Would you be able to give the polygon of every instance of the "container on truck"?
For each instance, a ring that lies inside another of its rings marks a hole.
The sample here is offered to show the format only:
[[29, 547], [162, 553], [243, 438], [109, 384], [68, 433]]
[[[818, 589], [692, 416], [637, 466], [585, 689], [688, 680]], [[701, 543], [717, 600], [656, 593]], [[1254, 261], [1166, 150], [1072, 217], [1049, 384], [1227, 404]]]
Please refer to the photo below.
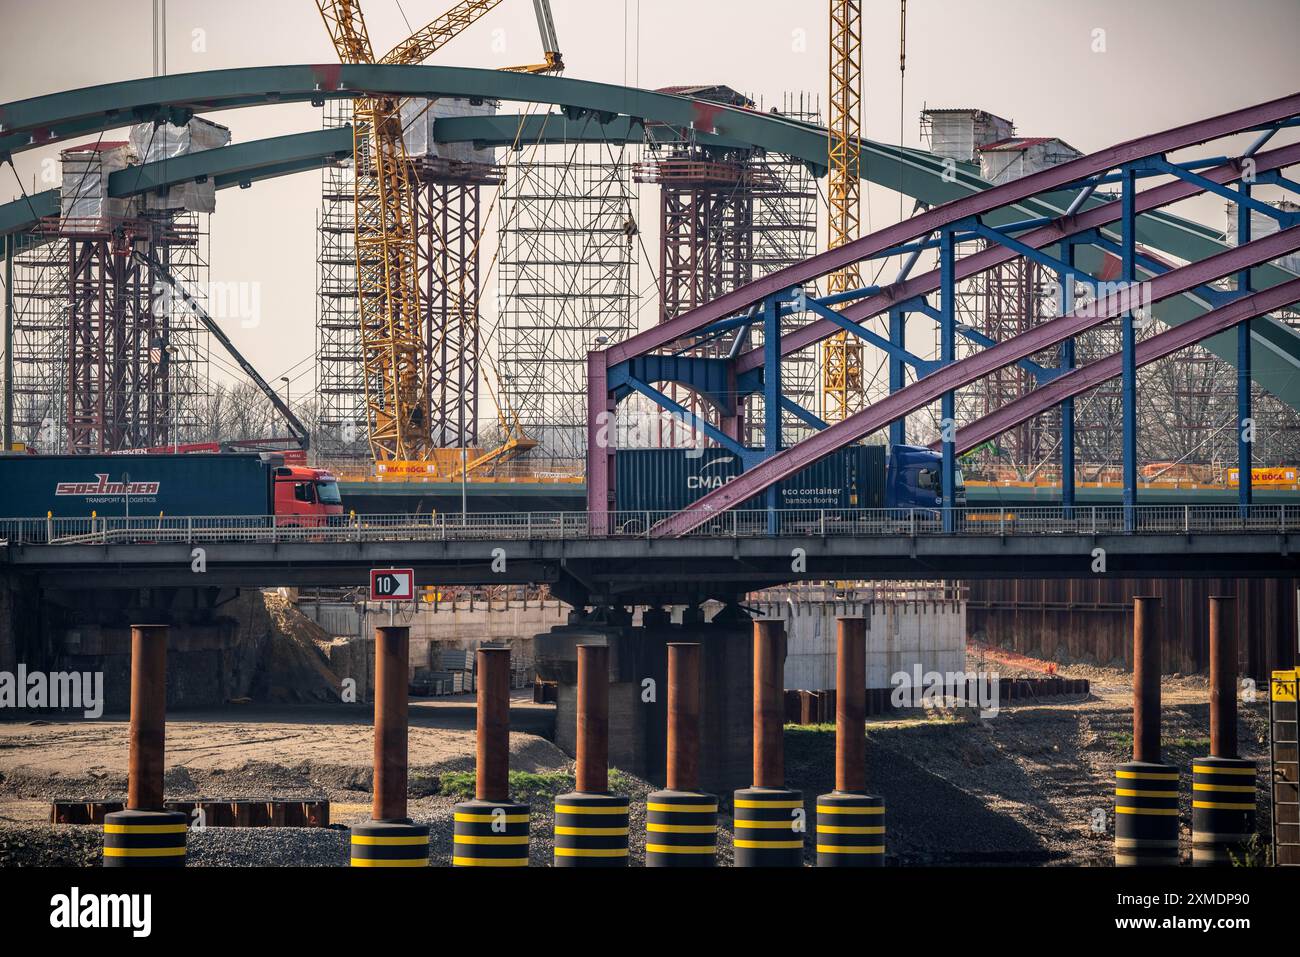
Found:
[[[943, 504], [941, 455], [927, 448], [916, 446], [852, 445], [834, 452], [777, 485], [777, 507], [785, 511], [806, 510], [844, 512], [863, 509], [923, 510], [926, 515], [936, 514]], [[739, 478], [743, 471], [738, 455], [724, 448], [698, 449], [619, 449], [615, 455], [614, 474], [615, 511], [622, 513], [645, 512], [660, 514], [684, 510], [709, 492]], [[766, 509], [766, 496], [759, 494], [736, 507], [741, 511]], [[966, 501], [963, 478], [958, 470], [953, 504], [961, 507]], [[628, 521], [637, 521], [636, 515], [628, 515]]]
[[329, 471], [302, 466], [287, 466], [276, 453], [184, 453], [180, 454], [94, 455], [0, 455], [0, 518], [162, 518], [235, 516], [261, 518], [273, 516], [281, 527], [318, 527], [344, 512], [337, 483]]

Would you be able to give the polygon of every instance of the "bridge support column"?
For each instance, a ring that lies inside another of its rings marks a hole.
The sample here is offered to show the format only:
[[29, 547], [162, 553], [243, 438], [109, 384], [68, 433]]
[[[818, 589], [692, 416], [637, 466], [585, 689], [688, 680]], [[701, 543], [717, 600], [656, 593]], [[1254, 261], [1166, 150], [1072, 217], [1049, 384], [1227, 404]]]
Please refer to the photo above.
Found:
[[[1247, 518], [1253, 498], [1253, 461], [1252, 448], [1255, 428], [1252, 419], [1252, 356], [1251, 321], [1247, 320], [1237, 326], [1237, 361], [1238, 469], [1239, 509], [1242, 519]], [[1247, 245], [1251, 240], [1251, 224], [1252, 210], [1240, 203], [1236, 206], [1237, 218], [1237, 245]], [[1250, 269], [1240, 271], [1237, 277], [1237, 290], [1245, 295], [1250, 289]], [[1238, 184], [1238, 192], [1244, 199], [1250, 199], [1251, 187], [1244, 180]]]
[[1256, 762], [1239, 758], [1237, 746], [1237, 636], [1236, 601], [1233, 597], [1211, 596], [1209, 601], [1210, 707], [1210, 756], [1192, 761], [1192, 858], [1195, 866], [1230, 866], [1245, 854], [1247, 844], [1256, 832]]
[[1178, 837], [1179, 831], [1179, 773], [1176, 767], [1160, 763], [1161, 656], [1160, 598], [1134, 597], [1133, 734], [1133, 760], [1116, 768], [1115, 830], [1116, 866], [1176, 865], [1179, 861]]
[[785, 787], [783, 751], [785, 634], [783, 621], [778, 618], [754, 621], [752, 786], [734, 791], [734, 862], [736, 867], [797, 867], [802, 865], [806, 822], [802, 793]]
[[1126, 530], [1132, 531], [1136, 525], [1137, 487], [1136, 341], [1135, 318], [1131, 308], [1136, 275], [1136, 174], [1132, 165], [1125, 165], [1121, 174], [1122, 240], [1121, 275], [1129, 305], [1120, 317], [1122, 354], [1121, 412], [1122, 416], [1122, 470], [1124, 522]]
[[885, 849], [884, 799], [866, 792], [865, 749], [866, 618], [861, 617], [839, 617], [837, 623], [836, 729], [836, 784], [833, 792], [819, 796], [816, 803], [817, 863], [819, 867], [859, 867], [883, 865]]
[[474, 800], [460, 803], [454, 806], [453, 866], [524, 867], [529, 863], [530, 809], [528, 805], [513, 803], [509, 800], [509, 754], [510, 650], [504, 647], [482, 647], [477, 650], [476, 795]]
[[627, 797], [610, 793], [608, 785], [609, 695], [609, 646], [604, 644], [580, 645], [577, 650], [577, 742], [575, 791], [557, 796], [554, 805], [554, 862], [556, 867], [610, 867], [627, 865], [629, 850], [629, 801]]
[[127, 809], [106, 815], [104, 821], [104, 867], [180, 867], [185, 865], [188, 818], [183, 813], [164, 811], [165, 732], [166, 722], [166, 661], [168, 630], [166, 625], [134, 625], [131, 636], [131, 690]]
[[668, 645], [668, 707], [667, 788], [648, 795], [647, 806], [646, 862], [647, 867], [715, 866], [718, 799], [715, 795], [699, 791], [701, 705], [700, 644], [674, 642]]
[[355, 867], [427, 867], [429, 859], [429, 830], [427, 825], [413, 823], [407, 815], [408, 753], [409, 628], [405, 626], [382, 626], [375, 629], [375, 670], [372, 821], [351, 827], [351, 865]]

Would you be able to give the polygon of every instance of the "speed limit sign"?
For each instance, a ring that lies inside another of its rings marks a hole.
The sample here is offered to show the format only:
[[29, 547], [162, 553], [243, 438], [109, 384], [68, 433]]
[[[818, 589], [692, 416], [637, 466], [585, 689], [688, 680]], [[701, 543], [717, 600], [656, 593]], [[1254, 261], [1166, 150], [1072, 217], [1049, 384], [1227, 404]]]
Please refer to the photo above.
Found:
[[370, 601], [413, 601], [415, 596], [414, 570], [410, 568], [382, 568], [370, 570]]

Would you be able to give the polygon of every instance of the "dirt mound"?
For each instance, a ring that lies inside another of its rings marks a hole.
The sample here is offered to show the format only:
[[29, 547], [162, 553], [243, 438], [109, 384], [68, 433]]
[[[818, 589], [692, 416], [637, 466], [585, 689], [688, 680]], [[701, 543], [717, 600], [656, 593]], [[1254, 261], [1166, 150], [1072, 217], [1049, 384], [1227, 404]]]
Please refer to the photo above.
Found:
[[274, 592], [254, 592], [240, 597], [231, 613], [239, 619], [241, 629], [261, 639], [260, 655], [248, 696], [256, 701], [283, 703], [315, 701], [338, 701], [342, 682], [328, 667], [317, 642], [329, 642], [331, 636], [295, 608], [288, 598]]

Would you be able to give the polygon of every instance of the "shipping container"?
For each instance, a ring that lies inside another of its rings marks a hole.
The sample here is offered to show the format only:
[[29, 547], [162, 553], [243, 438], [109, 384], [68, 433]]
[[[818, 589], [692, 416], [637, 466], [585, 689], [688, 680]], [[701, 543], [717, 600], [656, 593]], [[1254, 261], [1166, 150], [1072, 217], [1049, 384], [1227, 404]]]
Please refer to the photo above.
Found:
[[280, 456], [260, 453], [194, 454], [173, 455], [0, 455], [0, 517], [89, 517], [92, 512], [101, 517], [169, 515], [173, 516], [266, 515], [273, 514], [273, 476]]
[[[743, 472], [738, 455], [723, 448], [698, 449], [629, 449], [616, 451], [614, 492], [617, 511], [678, 511], [686, 508], [706, 494], [736, 479]], [[778, 507], [784, 509], [836, 509], [884, 507], [886, 499], [886, 470], [887, 448], [882, 445], [857, 445], [846, 447], [818, 461], [778, 485]], [[740, 505], [741, 510], [766, 508], [764, 497], [758, 496]]]

